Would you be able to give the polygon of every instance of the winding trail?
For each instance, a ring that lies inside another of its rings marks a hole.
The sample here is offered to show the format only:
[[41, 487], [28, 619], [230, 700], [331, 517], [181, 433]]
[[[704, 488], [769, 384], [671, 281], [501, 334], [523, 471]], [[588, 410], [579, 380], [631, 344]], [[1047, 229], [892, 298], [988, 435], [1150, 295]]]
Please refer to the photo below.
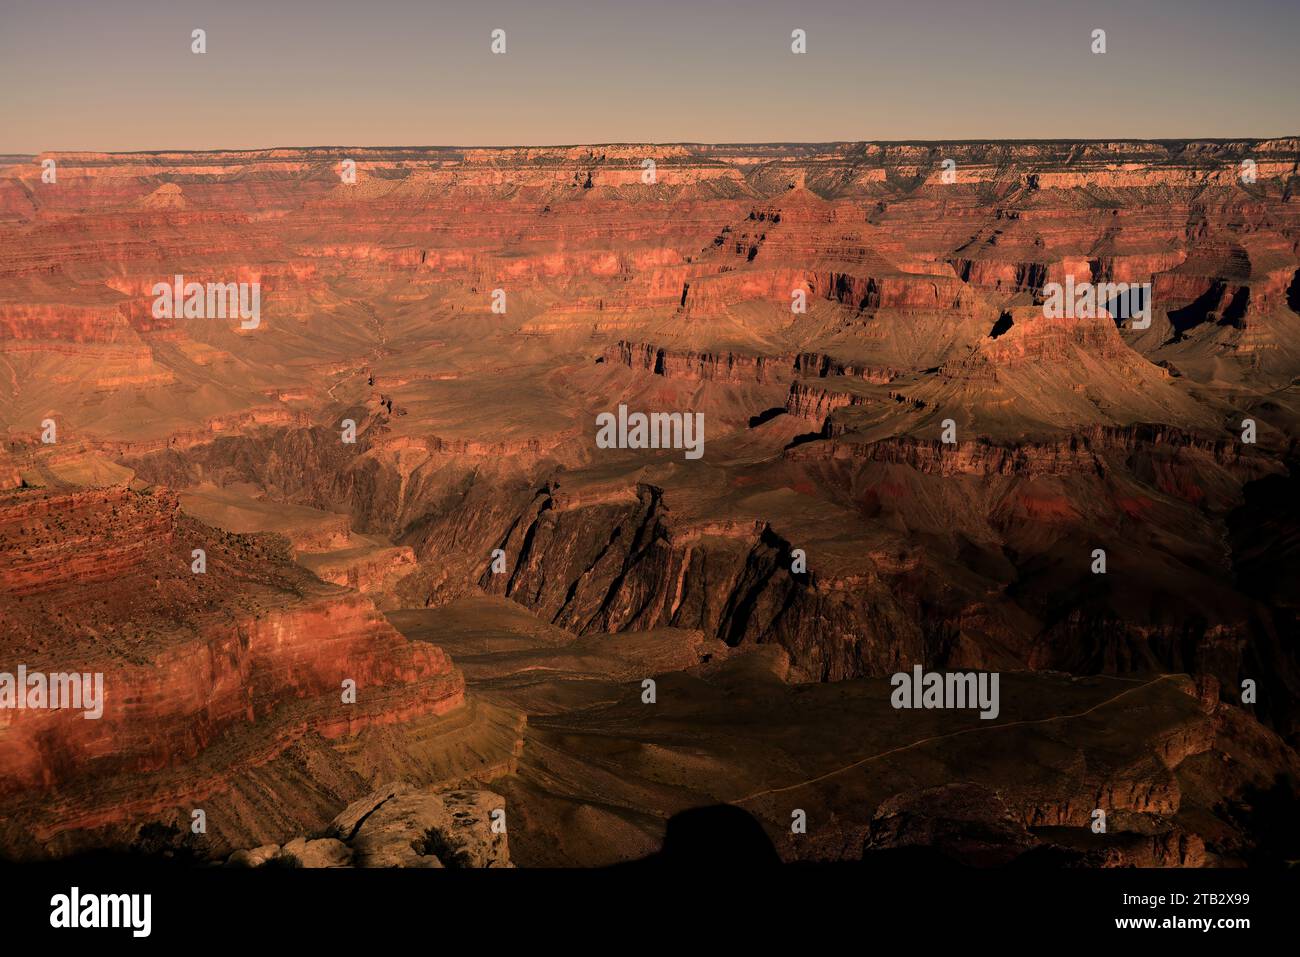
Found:
[[1084, 717], [1131, 694], [1141, 691], [1167, 679], [1182, 676], [1173, 674], [1164, 674], [1106, 699], [1081, 712], [1038, 719], [1028, 719], [987, 726], [977, 726], [939, 735], [931, 736], [860, 759], [850, 764], [791, 785], [761, 790], [730, 802], [740, 806], [764, 796], [782, 793], [809, 786], [882, 758], [930, 743], [971, 733], [990, 732], [1021, 726], [1041, 724]]

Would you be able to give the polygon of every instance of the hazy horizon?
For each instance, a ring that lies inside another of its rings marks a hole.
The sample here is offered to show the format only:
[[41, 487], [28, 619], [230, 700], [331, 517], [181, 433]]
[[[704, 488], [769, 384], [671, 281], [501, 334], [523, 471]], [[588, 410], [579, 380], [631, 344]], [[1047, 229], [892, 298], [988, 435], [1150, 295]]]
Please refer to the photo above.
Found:
[[[584, 0], [424, 3], [414, 0], [227, 1], [75, 0], [59, 4], [9, 0], [0, 33], [1, 152], [18, 156], [60, 151], [139, 152], [303, 148], [292, 144], [474, 144], [485, 147], [652, 143], [724, 144], [1024, 140], [1262, 139], [1298, 134], [1300, 66], [1289, 43], [1300, 28], [1300, 6], [1280, 0], [1253, 0], [1231, 7], [1205, 0], [1150, 0], [1139, 8], [1120, 0], [1098, 0], [1083, 9], [1065, 2], [922, 0], [694, 3], [683, 0], [597, 4]], [[205, 29], [207, 53], [191, 53], [191, 31]], [[806, 30], [807, 53], [790, 52], [793, 29]], [[1106, 30], [1107, 52], [1091, 53], [1092, 30]], [[506, 30], [506, 53], [490, 52], [490, 33]]]
[[1077, 139], [1055, 137], [1041, 138], [985, 137], [948, 139], [936, 138], [882, 139], [858, 139], [846, 138], [812, 141], [764, 141], [730, 142], [629, 140], [552, 143], [512, 143], [494, 144], [472, 143], [325, 143], [191, 149], [180, 147], [164, 147], [141, 149], [101, 150], [86, 148], [32, 152], [0, 151], [4, 156], [35, 156], [47, 153], [100, 153], [108, 155], [159, 155], [173, 153], [205, 153], [352, 150], [474, 150], [555, 149], [589, 147], [654, 146], [667, 147], [672, 146], [717, 148], [734, 147], [833, 147], [851, 144], [888, 146], [905, 145], [953, 145], [994, 143], [1065, 144], [1124, 142], [1139, 143], [1199, 143], [1214, 142], [1229, 143], [1300, 138], [1300, 131], [1273, 135], [1224, 137], [1220, 136], [1134, 137]]

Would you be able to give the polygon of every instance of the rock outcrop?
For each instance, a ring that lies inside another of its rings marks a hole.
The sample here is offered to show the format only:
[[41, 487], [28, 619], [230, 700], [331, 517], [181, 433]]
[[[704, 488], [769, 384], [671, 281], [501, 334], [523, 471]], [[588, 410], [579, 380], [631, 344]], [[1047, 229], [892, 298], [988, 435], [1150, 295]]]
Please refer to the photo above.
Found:
[[240, 867], [282, 866], [309, 868], [339, 867], [390, 868], [510, 868], [504, 800], [493, 792], [476, 790], [438, 792], [393, 782], [350, 804], [330, 825], [324, 837], [310, 839], [298, 836], [281, 847], [270, 845], [234, 852], [226, 863]]

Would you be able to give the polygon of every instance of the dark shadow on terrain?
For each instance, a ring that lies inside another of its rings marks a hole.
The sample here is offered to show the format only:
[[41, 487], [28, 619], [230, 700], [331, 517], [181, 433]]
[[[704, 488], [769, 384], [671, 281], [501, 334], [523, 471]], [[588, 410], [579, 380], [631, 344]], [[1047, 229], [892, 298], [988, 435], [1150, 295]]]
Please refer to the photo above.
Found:
[[128, 848], [85, 851], [50, 861], [23, 863], [0, 854], [0, 866], [31, 867], [71, 866], [93, 870], [125, 870], [214, 866], [211, 860], [206, 836], [194, 834], [187, 829], [155, 822], [143, 825], [139, 830], [135, 839]]
[[803, 433], [794, 437], [791, 442], [785, 446], [786, 450], [809, 442], [820, 440], [825, 436], [820, 432], [810, 432], [808, 433]]
[[1215, 282], [1199, 297], [1187, 306], [1169, 313], [1169, 319], [1175, 331], [1174, 341], [1179, 341], [1187, 331], [1209, 320], [1223, 297], [1226, 286], [1221, 282]]
[[763, 411], [757, 415], [750, 417], [748, 424], [751, 429], [767, 422], [786, 412], [785, 407], [774, 407]]
[[1294, 584], [1300, 579], [1300, 459], [1286, 459], [1287, 474], [1267, 476], [1243, 486], [1243, 503], [1229, 514], [1226, 521], [1234, 585], [1259, 603], [1252, 618], [1253, 640], [1245, 647], [1239, 669], [1219, 675], [1225, 700], [1239, 700], [1240, 681], [1248, 677], [1257, 681], [1260, 694], [1254, 709], [1257, 717], [1295, 745], [1300, 726], [1300, 666], [1294, 657], [1295, 638], [1300, 632], [1300, 605]]
[[1224, 310], [1223, 315], [1218, 324], [1222, 326], [1230, 326], [1240, 329], [1245, 328], [1244, 318], [1249, 304], [1250, 294], [1250, 287], [1242, 286], [1236, 292]]
[[1241, 800], [1234, 801], [1224, 809], [1226, 816], [1244, 832], [1253, 838], [1253, 846], [1240, 853], [1249, 866], [1270, 868], [1295, 867], [1300, 860], [1300, 819], [1295, 812], [1300, 803], [1300, 783], [1290, 776], [1278, 774], [1268, 788], [1249, 788], [1242, 792]]
[[778, 866], [781, 861], [770, 839], [756, 819], [741, 808], [731, 805], [716, 805], [682, 811], [668, 820], [662, 848], [657, 852], [639, 860], [615, 866], [620, 868], [646, 866], [736, 868]]
[[[772, 842], [756, 818], [741, 808], [731, 805], [717, 805], [683, 811], [669, 819], [662, 849], [641, 859], [611, 866], [613, 870], [667, 867], [686, 869], [704, 869], [765, 868], [783, 865]], [[1075, 850], [1051, 845], [1035, 847], [1017, 855], [1015, 847], [1008, 847], [1008, 862], [999, 866], [973, 866], [952, 853], [933, 846], [914, 845], [865, 850], [860, 860], [845, 860], [830, 862], [800, 862], [784, 865], [793, 868], [833, 869], [889, 874], [977, 873], [986, 870], [1055, 870], [1078, 867], [1084, 863], [1084, 856]]]

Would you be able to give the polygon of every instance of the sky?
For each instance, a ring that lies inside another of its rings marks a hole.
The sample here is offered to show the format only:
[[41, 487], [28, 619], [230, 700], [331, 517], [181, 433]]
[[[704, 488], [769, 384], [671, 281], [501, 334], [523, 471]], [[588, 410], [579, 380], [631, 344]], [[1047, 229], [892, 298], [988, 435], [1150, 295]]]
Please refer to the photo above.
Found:
[[[813, 142], [868, 140], [1258, 137], [1300, 134], [1300, 0], [471, 0], [0, 0], [0, 154], [74, 150], [248, 149], [279, 146], [534, 145], [636, 142]], [[192, 30], [206, 30], [207, 53], [191, 53]], [[791, 53], [791, 31], [806, 31], [807, 53]], [[492, 30], [505, 30], [506, 53], [490, 52]], [[1091, 52], [1093, 30], [1106, 30], [1106, 53]]]

